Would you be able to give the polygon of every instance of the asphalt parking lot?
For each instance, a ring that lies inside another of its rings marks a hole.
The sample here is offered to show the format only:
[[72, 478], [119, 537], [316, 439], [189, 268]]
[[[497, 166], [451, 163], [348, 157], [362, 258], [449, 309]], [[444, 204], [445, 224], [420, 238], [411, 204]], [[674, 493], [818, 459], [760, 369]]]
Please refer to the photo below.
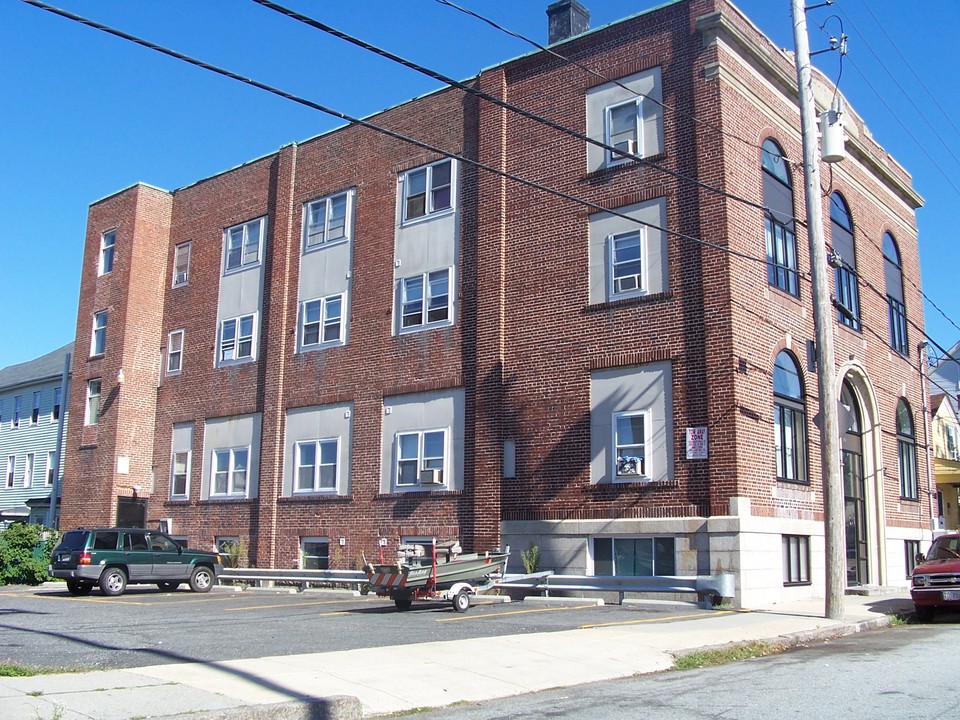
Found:
[[693, 606], [669, 605], [660, 607], [560, 602], [554, 604], [489, 602], [479, 597], [466, 613], [456, 613], [448, 602], [416, 602], [410, 611], [398, 612], [390, 599], [318, 591], [296, 592], [216, 588], [206, 595], [183, 589], [168, 594], [151, 586], [131, 587], [120, 597], [106, 597], [96, 592], [86, 597], [71, 597], [63, 584], [49, 583], [39, 587], [0, 587], [0, 660], [40, 668], [89, 669], [121, 668], [170, 663], [225, 660], [367, 648], [424, 642], [568, 630], [582, 627], [623, 624], [680, 622], [708, 613]]

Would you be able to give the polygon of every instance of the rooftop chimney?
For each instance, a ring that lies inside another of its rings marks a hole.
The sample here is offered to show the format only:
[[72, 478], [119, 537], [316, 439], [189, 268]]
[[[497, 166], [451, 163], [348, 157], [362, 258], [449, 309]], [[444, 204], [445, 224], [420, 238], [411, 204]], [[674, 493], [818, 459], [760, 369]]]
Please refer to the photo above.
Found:
[[589, 30], [590, 15], [588, 10], [576, 0], [560, 0], [549, 5], [547, 9], [548, 21], [548, 41], [551, 45], [568, 39], [583, 33]]

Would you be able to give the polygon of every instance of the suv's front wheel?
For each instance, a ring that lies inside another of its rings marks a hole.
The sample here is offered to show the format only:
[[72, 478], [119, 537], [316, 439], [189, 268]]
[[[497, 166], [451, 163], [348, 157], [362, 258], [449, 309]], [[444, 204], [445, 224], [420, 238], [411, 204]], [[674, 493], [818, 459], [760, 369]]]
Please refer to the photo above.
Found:
[[100, 577], [99, 586], [103, 594], [109, 596], [119, 596], [124, 592], [127, 582], [127, 574], [120, 568], [112, 567], [106, 569]]
[[190, 588], [195, 592], [205, 593], [211, 589], [215, 582], [215, 575], [211, 569], [205, 566], [198, 566], [193, 571], [189, 580]]

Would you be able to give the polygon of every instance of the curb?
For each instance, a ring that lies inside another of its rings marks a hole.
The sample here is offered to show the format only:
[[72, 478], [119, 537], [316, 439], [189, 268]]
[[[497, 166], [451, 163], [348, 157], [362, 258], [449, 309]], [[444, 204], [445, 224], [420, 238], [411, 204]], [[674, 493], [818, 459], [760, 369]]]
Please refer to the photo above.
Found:
[[343, 695], [304, 701], [291, 701], [265, 705], [240, 706], [232, 709], [172, 715], [158, 717], [154, 720], [362, 720], [362, 705], [357, 697]]
[[847, 623], [782, 635], [748, 641], [737, 641], [668, 653], [675, 659], [699, 652], [731, 649], [729, 648], [755, 643], [765, 643], [779, 647], [782, 652], [817, 642], [821, 642], [867, 631], [880, 629], [891, 626], [892, 622], [891, 616], [885, 615], [879, 617], [852, 623]]

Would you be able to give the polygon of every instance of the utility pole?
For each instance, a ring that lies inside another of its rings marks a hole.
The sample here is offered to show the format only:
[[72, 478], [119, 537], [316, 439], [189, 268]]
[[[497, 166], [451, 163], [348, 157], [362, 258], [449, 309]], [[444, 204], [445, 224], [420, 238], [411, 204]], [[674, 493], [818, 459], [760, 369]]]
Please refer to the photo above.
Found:
[[808, 234], [810, 249], [820, 408], [821, 455], [825, 537], [825, 617], [832, 619], [842, 619], [846, 579], [844, 507], [843, 486], [840, 471], [840, 438], [838, 416], [838, 396], [835, 381], [835, 360], [833, 344], [833, 314], [829, 288], [824, 237], [815, 105], [813, 94], [808, 33], [803, 0], [791, 0], [803, 146], [805, 188]]
[[51, 489], [50, 502], [46, 526], [54, 529], [58, 528], [57, 515], [57, 499], [60, 493], [60, 472], [63, 465], [62, 460], [63, 440], [67, 411], [69, 404], [69, 385], [72, 354], [67, 352], [64, 358], [64, 363], [61, 380], [61, 397], [60, 414], [58, 422], [56, 445], [53, 468], [53, 481]]

